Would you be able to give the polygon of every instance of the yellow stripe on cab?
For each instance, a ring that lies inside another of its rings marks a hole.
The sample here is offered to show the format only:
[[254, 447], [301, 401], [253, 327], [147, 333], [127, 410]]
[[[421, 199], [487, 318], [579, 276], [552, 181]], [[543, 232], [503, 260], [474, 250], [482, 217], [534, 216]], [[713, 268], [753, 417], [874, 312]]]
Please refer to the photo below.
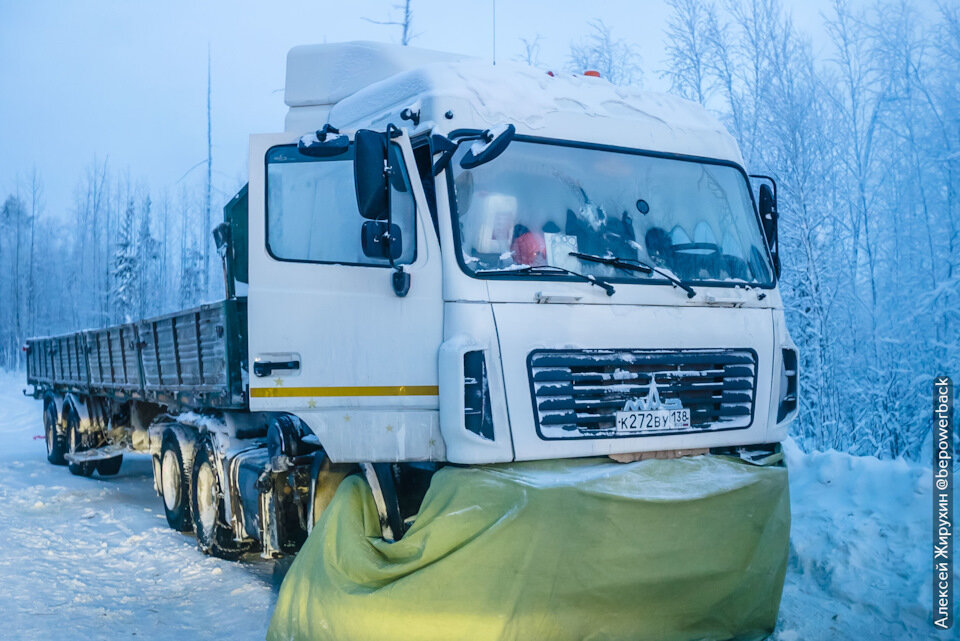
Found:
[[256, 398], [297, 397], [358, 397], [381, 396], [437, 396], [439, 392], [439, 386], [419, 385], [411, 385], [407, 386], [346, 386], [324, 387], [264, 387], [250, 388], [250, 396]]

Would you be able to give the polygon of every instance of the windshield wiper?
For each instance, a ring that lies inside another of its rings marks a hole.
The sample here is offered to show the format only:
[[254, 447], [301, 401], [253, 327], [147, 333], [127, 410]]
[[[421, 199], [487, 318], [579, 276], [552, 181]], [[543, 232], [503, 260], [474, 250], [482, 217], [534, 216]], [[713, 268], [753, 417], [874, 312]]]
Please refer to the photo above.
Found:
[[598, 277], [586, 275], [563, 267], [551, 265], [531, 266], [528, 265], [517, 269], [501, 270], [489, 269], [473, 272], [478, 275], [507, 275], [519, 273], [521, 274], [557, 272], [571, 275], [582, 280], [590, 284], [601, 288], [606, 292], [607, 296], [612, 296], [615, 292], [615, 288], [610, 284]]
[[686, 292], [688, 298], [692, 298], [696, 295], [696, 291], [687, 283], [668, 272], [636, 259], [616, 257], [607, 257], [577, 252], [569, 252], [569, 255], [579, 258], [586, 261], [595, 262], [612, 266], [627, 271], [632, 271], [647, 274], [657, 273], [665, 278], [673, 284]]

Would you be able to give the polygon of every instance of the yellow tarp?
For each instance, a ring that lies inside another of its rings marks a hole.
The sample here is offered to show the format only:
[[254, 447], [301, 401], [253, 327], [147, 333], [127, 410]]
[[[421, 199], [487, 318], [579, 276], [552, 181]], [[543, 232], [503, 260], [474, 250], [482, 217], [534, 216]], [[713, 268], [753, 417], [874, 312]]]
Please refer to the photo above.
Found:
[[760, 638], [772, 631], [776, 621], [788, 553], [789, 511], [787, 472], [784, 467], [757, 467], [727, 457], [700, 456], [622, 464], [601, 458], [464, 468], [446, 466], [435, 475], [414, 526], [400, 541], [390, 544], [379, 538], [378, 516], [369, 488], [360, 476], [347, 477], [285, 577], [267, 636], [270, 641], [330, 641], [645, 640]]

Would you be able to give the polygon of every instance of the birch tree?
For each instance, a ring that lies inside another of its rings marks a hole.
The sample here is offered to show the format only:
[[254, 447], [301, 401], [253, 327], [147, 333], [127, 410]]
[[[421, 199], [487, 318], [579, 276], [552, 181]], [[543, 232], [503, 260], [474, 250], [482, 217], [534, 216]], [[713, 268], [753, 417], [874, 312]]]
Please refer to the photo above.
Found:
[[641, 61], [636, 46], [623, 39], [615, 38], [610, 27], [600, 19], [589, 22], [590, 33], [586, 37], [571, 44], [569, 54], [569, 69], [574, 73], [582, 73], [589, 70], [598, 71], [603, 78], [616, 85], [640, 85], [642, 78]]

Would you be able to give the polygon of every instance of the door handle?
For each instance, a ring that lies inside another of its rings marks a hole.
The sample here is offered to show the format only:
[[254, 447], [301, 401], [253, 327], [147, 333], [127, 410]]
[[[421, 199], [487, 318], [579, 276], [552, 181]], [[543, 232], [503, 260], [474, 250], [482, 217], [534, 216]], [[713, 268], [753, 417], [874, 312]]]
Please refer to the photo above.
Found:
[[582, 300], [583, 296], [561, 292], [554, 292], [536, 291], [535, 298], [537, 303], [576, 303]]
[[300, 360], [292, 360], [288, 361], [254, 361], [254, 374], [259, 377], [265, 377], [270, 375], [276, 370], [299, 370], [301, 365]]

